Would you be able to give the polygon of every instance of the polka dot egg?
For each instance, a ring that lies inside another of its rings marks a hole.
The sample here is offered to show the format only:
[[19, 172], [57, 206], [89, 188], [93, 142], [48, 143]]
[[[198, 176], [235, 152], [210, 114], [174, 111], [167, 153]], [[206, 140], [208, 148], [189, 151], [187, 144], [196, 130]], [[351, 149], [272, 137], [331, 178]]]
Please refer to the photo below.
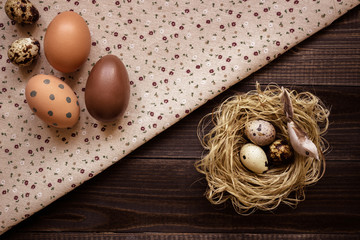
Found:
[[42, 120], [49, 125], [58, 128], [68, 128], [73, 126], [78, 122], [80, 111], [79, 104], [76, 96], [72, 89], [64, 82], [58, 78], [50, 75], [39, 74], [31, 78], [28, 82], [25, 91], [26, 99], [31, 110]]

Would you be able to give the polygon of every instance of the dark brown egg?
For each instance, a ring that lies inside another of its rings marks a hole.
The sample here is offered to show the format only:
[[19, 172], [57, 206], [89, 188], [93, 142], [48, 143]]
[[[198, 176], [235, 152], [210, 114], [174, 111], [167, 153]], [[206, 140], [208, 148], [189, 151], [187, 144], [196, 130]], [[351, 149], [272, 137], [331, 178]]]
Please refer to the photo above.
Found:
[[293, 153], [291, 148], [289, 144], [284, 140], [278, 139], [279, 140], [275, 140], [271, 145], [270, 143], [267, 153], [268, 158], [270, 162], [270, 165], [274, 166], [278, 166], [286, 164], [290, 162], [293, 156]]
[[85, 101], [86, 107], [91, 116], [100, 121], [105, 122], [110, 122], [118, 120], [124, 113], [128, 105], [130, 94], [130, 85], [127, 71], [124, 65], [120, 59], [113, 55], [108, 55], [101, 58], [92, 69], [88, 78], [85, 90]]

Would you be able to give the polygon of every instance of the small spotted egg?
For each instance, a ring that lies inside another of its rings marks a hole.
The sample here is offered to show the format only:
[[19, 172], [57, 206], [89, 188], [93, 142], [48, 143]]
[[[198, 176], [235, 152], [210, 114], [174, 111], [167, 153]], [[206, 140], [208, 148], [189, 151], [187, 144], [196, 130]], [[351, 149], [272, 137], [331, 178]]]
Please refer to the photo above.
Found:
[[32, 64], [37, 58], [39, 56], [40, 50], [40, 45], [39, 41], [33, 38], [21, 38], [19, 39], [14, 41], [10, 46], [8, 50], [8, 57], [12, 63], [13, 63], [20, 66], [28, 66]]
[[272, 165], [277, 166], [289, 163], [293, 157], [293, 153], [290, 146], [285, 140], [279, 139], [270, 144], [269, 149], [267, 152], [268, 157], [271, 164]]
[[270, 122], [262, 120], [252, 120], [254, 121], [249, 121], [245, 126], [245, 134], [248, 138], [250, 141], [259, 146], [265, 146], [270, 144], [275, 140], [276, 132], [274, 127]]
[[66, 128], [74, 126], [78, 122], [80, 111], [79, 104], [76, 96], [72, 89], [64, 82], [58, 78], [50, 75], [39, 74], [33, 77], [29, 80], [25, 89], [26, 100], [27, 100], [29, 106], [36, 115], [47, 124], [59, 128]]
[[241, 148], [240, 153], [240, 159], [243, 165], [249, 170], [255, 173], [263, 173], [267, 171], [268, 169], [268, 160], [266, 155], [263, 149], [260, 147], [256, 145], [251, 143], [247, 143]]
[[15, 21], [18, 23], [28, 24], [32, 24], [36, 22], [39, 18], [40, 16], [38, 11], [34, 5], [28, 0], [20, 0], [22, 1], [16, 0], [7, 0], [5, 4], [5, 11], [7, 15], [10, 19]]

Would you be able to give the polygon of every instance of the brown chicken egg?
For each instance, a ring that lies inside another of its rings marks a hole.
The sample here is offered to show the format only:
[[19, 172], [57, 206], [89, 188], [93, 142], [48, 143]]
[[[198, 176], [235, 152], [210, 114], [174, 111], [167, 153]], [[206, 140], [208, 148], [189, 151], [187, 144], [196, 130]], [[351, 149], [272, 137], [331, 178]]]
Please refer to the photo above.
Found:
[[127, 71], [124, 65], [120, 59], [113, 55], [108, 55], [101, 58], [93, 67], [88, 77], [85, 89], [85, 101], [86, 107], [91, 116], [100, 121], [105, 122], [110, 122], [115, 121], [123, 115], [128, 105], [130, 94], [130, 85]]
[[74, 126], [78, 122], [80, 111], [79, 104], [76, 96], [72, 89], [68, 85], [58, 78], [51, 75], [40, 74], [33, 77], [29, 80], [25, 89], [26, 100], [29, 106], [38, 117], [49, 125], [59, 128], [66, 128]]
[[57, 70], [64, 73], [74, 72], [76, 70], [86, 61], [90, 52], [91, 42], [91, 38], [89, 29], [84, 19], [78, 14], [71, 11], [63, 12], [58, 15], [52, 20], [47, 29], [44, 39], [44, 49], [45, 55], [49, 63]]

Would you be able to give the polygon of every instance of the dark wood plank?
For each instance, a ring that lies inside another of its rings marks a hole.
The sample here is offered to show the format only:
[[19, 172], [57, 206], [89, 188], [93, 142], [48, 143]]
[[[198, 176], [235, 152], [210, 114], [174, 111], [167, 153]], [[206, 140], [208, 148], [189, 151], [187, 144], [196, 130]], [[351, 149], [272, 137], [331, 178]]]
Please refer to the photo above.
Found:
[[267, 235], [242, 233], [244, 234], [231, 234], [211, 233], [207, 234], [187, 233], [143, 233], [139, 234], [133, 233], [81, 233], [76, 232], [74, 233], [40, 233], [20, 234], [11, 240], [18, 240], [35, 239], [39, 240], [58, 239], [56, 240], [75, 239], [79, 240], [86, 239], [108, 239], [131, 240], [135, 239], [140, 240], [183, 240], [187, 239], [200, 240], [242, 240], [240, 239], [253, 240], [259, 239], [268, 240], [279, 240], [283, 239], [290, 240], [303, 240], [307, 239], [318, 240], [354, 240], [359, 239], [359, 236], [354, 234], [280, 234], [269, 234]]
[[241, 216], [235, 213], [231, 206], [212, 206], [203, 196], [206, 185], [200, 174], [193, 170], [193, 160], [183, 159], [127, 159], [120, 162], [77, 189], [18, 226], [22, 232], [87, 232], [91, 231], [102, 232], [189, 232], [258, 233], [329, 233], [333, 232], [351, 234], [359, 234], [360, 211], [359, 207], [360, 197], [360, 183], [358, 175], [360, 168], [360, 162], [346, 161], [335, 161], [328, 163], [327, 171], [324, 177], [314, 186], [308, 188], [306, 192], [306, 201], [300, 203], [295, 210], [283, 204], [272, 213], [259, 211], [250, 216]]

